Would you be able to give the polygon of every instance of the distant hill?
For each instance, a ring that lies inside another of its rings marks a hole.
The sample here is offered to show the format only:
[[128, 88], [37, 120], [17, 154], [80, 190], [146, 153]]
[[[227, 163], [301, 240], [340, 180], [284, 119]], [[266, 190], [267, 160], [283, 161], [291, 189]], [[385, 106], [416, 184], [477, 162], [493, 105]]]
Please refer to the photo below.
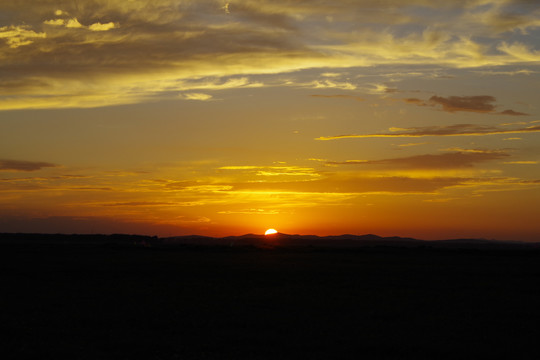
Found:
[[295, 235], [279, 233], [271, 235], [247, 234], [238, 236], [216, 237], [193, 235], [160, 238], [155, 236], [150, 236], [119, 234], [106, 235], [100, 234], [38, 234], [16, 233], [0, 233], [0, 244], [29, 244], [74, 245], [88, 246], [93, 245], [153, 247], [164, 248], [183, 246], [239, 247], [274, 248], [352, 248], [377, 247], [416, 248], [425, 247], [430, 248], [453, 249], [540, 249], [540, 242], [526, 242], [473, 239], [422, 240], [411, 238], [394, 236], [390, 237], [383, 237], [373, 234], [357, 235], [347, 234], [331, 236], [303, 235]]
[[382, 247], [421, 247], [444, 248], [465, 248], [469, 249], [480, 248], [489, 248], [493, 249], [504, 248], [540, 248], [540, 243], [531, 243], [512, 241], [505, 241], [478, 239], [421, 240], [412, 238], [395, 236], [389, 237], [382, 237], [374, 234], [358, 235], [347, 234], [330, 236], [304, 235], [295, 235], [278, 233], [273, 235], [266, 235], [250, 234], [217, 238], [194, 235], [163, 238], [159, 239], [160, 244], [166, 246], [178, 245], [182, 244], [187, 245], [240, 246], [252, 246], [268, 248], [287, 247], [341, 248]]

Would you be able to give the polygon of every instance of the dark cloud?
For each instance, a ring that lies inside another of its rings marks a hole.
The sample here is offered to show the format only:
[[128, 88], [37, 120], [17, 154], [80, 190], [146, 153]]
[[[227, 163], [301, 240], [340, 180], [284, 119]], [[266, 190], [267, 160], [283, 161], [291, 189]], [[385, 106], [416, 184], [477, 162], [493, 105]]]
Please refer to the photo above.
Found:
[[495, 111], [495, 105], [492, 104], [496, 101], [496, 98], [492, 96], [483, 95], [481, 96], [451, 96], [447, 98], [436, 96], [432, 96], [428, 101], [429, 104], [437, 105], [441, 105], [443, 111], [452, 112], [461, 111], [485, 113], [489, 113]]
[[327, 162], [330, 165], [379, 165], [391, 169], [445, 169], [464, 168], [471, 167], [475, 164], [487, 161], [501, 159], [510, 155], [499, 151], [482, 151], [478, 150], [467, 152], [456, 152], [440, 154], [428, 154], [406, 157], [377, 160], [363, 161]]
[[511, 129], [504, 129], [495, 127], [470, 124], [455, 124], [457, 125], [443, 126], [431, 126], [423, 127], [401, 128], [392, 128], [390, 133], [374, 134], [352, 134], [332, 136], [322, 137], [316, 138], [316, 140], [333, 140], [351, 138], [385, 138], [408, 137], [444, 136], [482, 136], [504, 134], [515, 134], [540, 132], [540, 126], [532, 126], [523, 128]]
[[15, 160], [0, 160], [0, 171], [23, 171], [28, 172], [40, 170], [43, 168], [52, 167], [57, 167], [58, 165], [50, 163], [44, 162], [23, 161]]
[[404, 102], [417, 105], [420, 106], [426, 106], [425, 101], [417, 98], [406, 98], [402, 100], [404, 101]]
[[526, 116], [531, 115], [526, 113], [520, 112], [519, 112], [509, 109], [508, 109], [501, 112], [499, 113], [503, 115], [520, 116]]
[[443, 111], [452, 113], [459, 112], [471, 112], [489, 114], [496, 114], [516, 116], [530, 115], [525, 113], [519, 112], [509, 109], [500, 112], [496, 112], [496, 98], [488, 95], [472, 96], [449, 96], [447, 98], [435, 95], [426, 101], [416, 98], [408, 98], [402, 99], [404, 102], [420, 106], [433, 106], [437, 107], [440, 106]]

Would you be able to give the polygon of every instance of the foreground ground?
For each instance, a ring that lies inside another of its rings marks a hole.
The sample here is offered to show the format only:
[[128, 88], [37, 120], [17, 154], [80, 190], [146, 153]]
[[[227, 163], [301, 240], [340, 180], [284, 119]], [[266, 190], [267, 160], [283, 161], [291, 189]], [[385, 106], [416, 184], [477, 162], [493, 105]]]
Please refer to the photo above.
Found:
[[3, 244], [0, 249], [1, 312], [0, 325], [4, 335], [2, 352], [10, 357], [92, 359], [270, 359], [294, 358], [299, 359], [387, 359], [420, 358], [439, 359], [498, 358], [529, 359], [538, 358], [540, 307], [540, 252], [411, 248], [378, 248], [326, 250], [189, 247], [166, 249], [120, 246], [91, 245]]

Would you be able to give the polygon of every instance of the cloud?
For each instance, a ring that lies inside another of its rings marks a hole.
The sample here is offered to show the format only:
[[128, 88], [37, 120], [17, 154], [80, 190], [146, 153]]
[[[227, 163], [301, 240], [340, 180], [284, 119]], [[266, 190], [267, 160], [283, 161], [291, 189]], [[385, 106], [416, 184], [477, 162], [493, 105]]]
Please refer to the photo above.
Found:
[[407, 103], [419, 106], [441, 106], [442, 111], [451, 113], [460, 112], [470, 112], [488, 114], [494, 114], [516, 116], [525, 116], [529, 114], [508, 109], [500, 112], [496, 112], [495, 97], [487, 95], [473, 96], [450, 96], [446, 98], [444, 97], [434, 95], [429, 100], [425, 101], [418, 98], [406, 98], [401, 100]]
[[[36, 108], [86, 108], [153, 101], [158, 96], [169, 96], [172, 91], [196, 91], [187, 84], [202, 79], [217, 79], [216, 85], [229, 78], [284, 73], [319, 68], [330, 74], [346, 69], [368, 66], [373, 68], [400, 65], [434, 65], [438, 67], [460, 68], [490, 66], [492, 70], [507, 65], [535, 65], [540, 59], [533, 36], [526, 36], [526, 32], [538, 28], [539, 11], [525, 1], [477, 1], [453, 2], [438, 0], [386, 1], [360, 0], [321, 0], [309, 1], [272, 0], [214, 1], [165, 0], [150, 2], [141, 0], [123, 1], [87, 0], [81, 3], [66, 0], [48, 1], [19, 0], [0, 2], [0, 9], [6, 26], [0, 27], [0, 45], [6, 45], [1, 52], [0, 77], [6, 86], [0, 86], [0, 98], [0, 110]], [[315, 88], [356, 89], [357, 83], [328, 76], [320, 77], [320, 70], [303, 83]], [[522, 32], [518, 42], [511, 36], [513, 31]], [[246, 86], [232, 82], [229, 88]], [[9, 84], [22, 84], [13, 90]]]
[[427, 142], [422, 142], [420, 143], [410, 143], [400, 144], [397, 146], [402, 147], [407, 147], [418, 146], [428, 144]]
[[357, 86], [349, 82], [344, 82], [328, 80], [316, 80], [309, 84], [309, 86], [310, 86], [317, 89], [324, 88], [334, 88], [346, 90], [355, 90]]
[[524, 164], [528, 165], [533, 164], [537, 164], [540, 162], [538, 161], [510, 161], [508, 162], [504, 162], [504, 164]]
[[11, 48], [15, 49], [19, 47], [32, 44], [36, 39], [42, 39], [46, 38], [46, 33], [42, 32], [38, 33], [30, 29], [30, 27], [26, 25], [16, 26], [10, 25], [12, 26], [6, 26], [0, 27], [0, 39], [4, 39], [7, 45]]
[[103, 23], [98, 22], [97, 23], [91, 24], [88, 28], [89, 30], [94, 31], [107, 31], [116, 28], [117, 26], [118, 25], [113, 22], [110, 22], [102, 24]]
[[404, 101], [404, 102], [417, 105], [420, 106], [427, 106], [427, 104], [423, 100], [416, 98], [406, 98], [402, 100]]
[[348, 99], [352, 99], [358, 101], [365, 101], [365, 99], [361, 97], [352, 95], [339, 94], [333, 95], [327, 95], [313, 94], [315, 95], [310, 95], [311, 97], [324, 98], [335, 98]]
[[481, 136], [505, 134], [519, 134], [540, 132], [540, 126], [531, 126], [522, 128], [510, 129], [503, 129], [495, 127], [470, 124], [457, 124], [446, 126], [434, 126], [403, 128], [390, 128], [390, 133], [368, 134], [352, 134], [332, 136], [324, 136], [315, 139], [318, 140], [334, 140], [350, 138], [389, 138], [412, 137], [441, 136]]
[[0, 171], [21, 171], [26, 172], [37, 171], [49, 167], [57, 167], [58, 165], [50, 163], [44, 162], [23, 161], [15, 160], [0, 160]]
[[167, 202], [143, 201], [130, 201], [128, 202], [122, 202], [108, 203], [104, 204], [104, 206], [115, 207], [147, 207], [152, 206], [150, 207], [157, 206], [175, 206], [176, 204], [177, 203]]
[[[533, 1], [491, 1], [487, 2], [490, 6], [479, 3], [480, 6], [474, 11], [467, 14], [462, 18], [463, 22], [470, 22], [471, 24], [482, 25], [487, 31], [491, 31], [498, 34], [506, 32], [519, 32], [525, 35], [529, 29], [533, 29], [540, 26], [540, 19], [538, 19], [538, 10]], [[526, 11], [515, 12], [517, 3], [525, 6]]]
[[394, 193], [398, 194], [415, 193], [431, 193], [449, 187], [458, 186], [466, 181], [466, 178], [414, 178], [403, 176], [386, 176], [372, 177], [360, 176], [357, 174], [332, 174], [322, 179], [307, 181], [285, 182], [273, 182], [241, 183], [233, 185], [233, 191], [239, 192], [246, 191], [273, 192], [291, 192], [295, 193], [299, 192], [306, 195], [319, 193], [328, 194], [341, 194]]
[[501, 112], [499, 113], [503, 115], [520, 116], [526, 116], [531, 115], [526, 113], [520, 112], [519, 112], [509, 109], [508, 109]]
[[256, 215], [275, 215], [280, 213], [280, 212], [276, 210], [258, 209], [246, 209], [242, 210], [238, 210], [220, 211], [217, 213], [222, 214], [237, 214]]
[[[59, 18], [47, 20], [43, 22], [45, 25], [58, 26], [63, 26], [69, 29], [83, 29], [81, 28], [87, 29], [91, 31], [107, 31], [118, 27], [118, 25], [113, 22], [104, 23], [98, 22], [92, 24], [88, 26], [82, 25], [77, 18], [65, 19]], [[62, 13], [58, 14], [62, 16]]]
[[449, 112], [464, 111], [484, 113], [494, 112], [495, 107], [492, 103], [496, 101], [495, 97], [491, 96], [487, 96], [451, 96], [447, 98], [442, 97], [438, 96], [433, 96], [429, 99], [429, 103], [434, 104], [441, 105], [443, 110]]
[[385, 159], [380, 160], [358, 161], [352, 160], [341, 162], [332, 161], [325, 163], [331, 165], [378, 165], [390, 169], [454, 169], [471, 167], [475, 164], [488, 161], [506, 158], [509, 154], [498, 151], [482, 151], [478, 150], [472, 151], [465, 150], [457, 152], [438, 154], [429, 154], [406, 157]]
[[484, 70], [478, 70], [473, 72], [483, 75], [504, 75], [508, 76], [523, 75], [529, 75], [534, 74], [539, 72], [527, 69], [519, 69], [521, 70], [508, 71], [500, 70], [502, 71]]
[[65, 23], [66, 28], [83, 28], [83, 25], [79, 22], [77, 18], [71, 18], [73, 19], [68, 19]]
[[533, 50], [531, 47], [526, 45], [522, 43], [517, 42], [510, 44], [504, 42], [498, 46], [498, 50], [524, 62], [536, 62], [540, 61], [540, 51]]
[[212, 99], [212, 95], [201, 93], [185, 93], [187, 94], [182, 94], [178, 97], [188, 100], [192, 100], [205, 101], [210, 100]]
[[49, 20], [45, 20], [43, 24], [56, 26], [61, 26], [65, 24], [65, 20], [63, 19], [53, 19]]
[[219, 168], [219, 170], [231, 170], [242, 171], [246, 172], [251, 173], [257, 176], [303, 176], [316, 177], [321, 176], [314, 170], [316, 169], [310, 167], [288, 166], [261, 166], [241, 165], [239, 166], [224, 166]]

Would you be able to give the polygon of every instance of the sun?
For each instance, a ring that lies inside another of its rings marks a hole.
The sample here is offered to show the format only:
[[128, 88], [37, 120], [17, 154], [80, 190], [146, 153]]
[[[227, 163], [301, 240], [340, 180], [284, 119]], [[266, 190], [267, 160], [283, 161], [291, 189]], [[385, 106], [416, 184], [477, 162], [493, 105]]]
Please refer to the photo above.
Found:
[[278, 230], [276, 230], [272, 228], [267, 230], [266, 229], [265, 235], [271, 235], [279, 233], [276, 231]]

